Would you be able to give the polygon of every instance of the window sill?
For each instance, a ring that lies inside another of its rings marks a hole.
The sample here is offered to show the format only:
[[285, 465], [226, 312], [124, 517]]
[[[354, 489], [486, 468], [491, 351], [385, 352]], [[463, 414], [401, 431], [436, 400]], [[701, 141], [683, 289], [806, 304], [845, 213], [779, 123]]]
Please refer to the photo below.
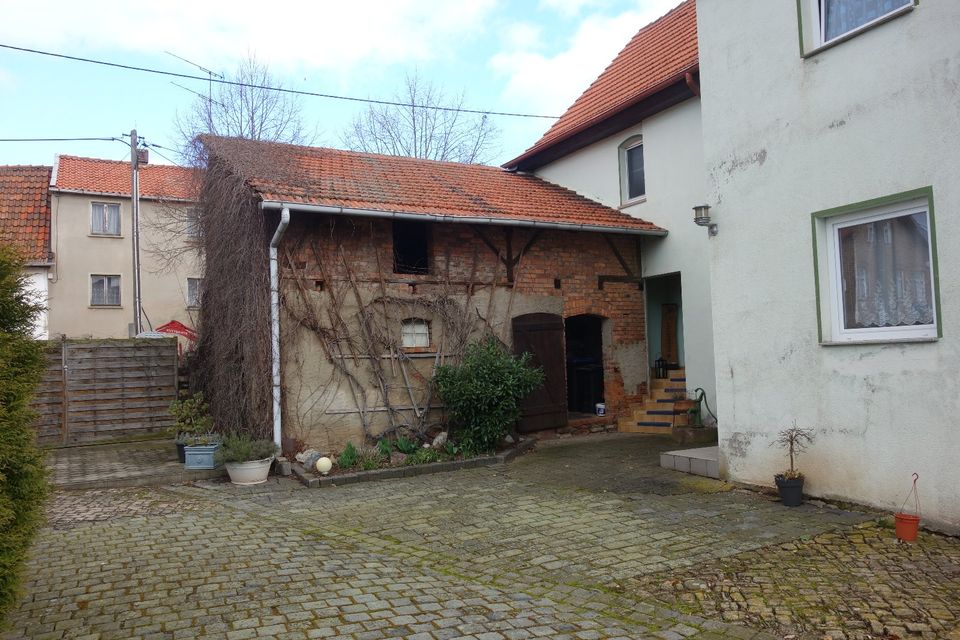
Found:
[[802, 53], [801, 58], [806, 59], [814, 56], [826, 50], [843, 43], [865, 32], [873, 29], [885, 23], [902, 16], [914, 10], [916, 3], [911, 3], [884, 16], [833, 39], [828, 42], [821, 44], [808, 51]]
[[939, 341], [940, 337], [918, 337], [914, 338], [878, 339], [851, 341], [822, 341], [818, 344], [825, 347], [848, 346], [879, 345], [921, 343], [934, 343]]
[[122, 235], [107, 234], [102, 234], [90, 233], [87, 237], [97, 238], [121, 239], [125, 237], [121, 234]]
[[411, 358], [419, 358], [436, 357], [437, 351], [431, 347], [422, 348], [406, 347], [401, 347], [400, 350], [403, 354]]
[[631, 207], [635, 205], [643, 203], [647, 201], [647, 197], [644, 193], [644, 195], [626, 201], [621, 204], [618, 208], [620, 210]]
[[88, 305], [88, 309], [105, 309], [110, 310], [123, 309], [123, 305]]

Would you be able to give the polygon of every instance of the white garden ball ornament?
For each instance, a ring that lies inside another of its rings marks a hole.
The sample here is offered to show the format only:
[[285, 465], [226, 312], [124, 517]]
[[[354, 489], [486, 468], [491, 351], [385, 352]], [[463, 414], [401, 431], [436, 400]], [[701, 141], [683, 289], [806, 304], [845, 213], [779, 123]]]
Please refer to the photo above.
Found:
[[320, 457], [317, 461], [315, 466], [317, 471], [323, 475], [327, 475], [332, 467], [332, 462], [330, 458], [326, 457]]

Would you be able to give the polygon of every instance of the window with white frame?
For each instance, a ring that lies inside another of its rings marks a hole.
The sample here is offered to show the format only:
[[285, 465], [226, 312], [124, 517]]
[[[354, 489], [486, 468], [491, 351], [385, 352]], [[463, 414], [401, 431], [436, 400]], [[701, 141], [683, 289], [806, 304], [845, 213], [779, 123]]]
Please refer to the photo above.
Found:
[[838, 342], [936, 338], [938, 334], [932, 216], [929, 197], [899, 203], [867, 207], [856, 211], [857, 205], [843, 208], [834, 215], [829, 212], [814, 213], [818, 238], [824, 244], [818, 249], [819, 289], [821, 300], [821, 319], [830, 329], [826, 339]]
[[839, 41], [911, 10], [915, 4], [915, 0], [799, 0], [804, 47], [808, 51]]
[[93, 202], [91, 209], [91, 234], [95, 235], [116, 236], [120, 236], [121, 232], [120, 215], [120, 205], [116, 203], [103, 203]]
[[94, 274], [90, 276], [91, 284], [90, 305], [95, 307], [102, 306], [116, 307], [121, 305], [121, 275]]
[[621, 198], [622, 202], [626, 203], [637, 200], [645, 196], [644, 148], [642, 136], [633, 136], [620, 145]]
[[428, 321], [420, 318], [409, 318], [402, 321], [401, 332], [401, 344], [403, 348], [428, 348], [430, 345], [430, 325]]
[[202, 278], [187, 278], [187, 308], [199, 308], [202, 291]]
[[196, 239], [200, 237], [199, 209], [196, 207], [189, 207], [186, 212], [185, 229], [186, 235], [188, 239]]

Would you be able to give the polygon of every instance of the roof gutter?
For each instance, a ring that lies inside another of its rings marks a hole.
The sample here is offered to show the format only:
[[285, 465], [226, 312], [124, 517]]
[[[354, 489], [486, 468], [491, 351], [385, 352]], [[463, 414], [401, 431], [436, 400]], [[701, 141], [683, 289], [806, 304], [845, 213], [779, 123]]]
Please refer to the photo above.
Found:
[[325, 205], [302, 204], [279, 201], [263, 200], [260, 205], [262, 210], [277, 210], [288, 211], [292, 209], [303, 212], [377, 218], [468, 224], [489, 225], [592, 232], [617, 233], [629, 235], [665, 237], [669, 231], [662, 229], [643, 229], [586, 224], [533, 221], [473, 216], [460, 216], [353, 208]]
[[282, 447], [282, 435], [280, 351], [280, 317], [279, 284], [278, 249], [281, 240], [290, 222], [290, 210], [284, 206], [281, 211], [281, 219], [269, 244], [270, 282], [271, 342], [272, 382], [273, 441], [277, 448]]

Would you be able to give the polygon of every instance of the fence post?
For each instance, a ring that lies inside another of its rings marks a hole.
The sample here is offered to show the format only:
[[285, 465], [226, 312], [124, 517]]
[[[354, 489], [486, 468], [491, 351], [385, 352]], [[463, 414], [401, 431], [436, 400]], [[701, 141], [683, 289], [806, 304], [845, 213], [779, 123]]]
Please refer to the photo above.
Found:
[[61, 427], [62, 435], [62, 444], [67, 444], [68, 438], [68, 405], [69, 401], [68, 382], [68, 368], [66, 335], [61, 337], [61, 358], [62, 380], [62, 395], [61, 399], [62, 409], [62, 423]]

